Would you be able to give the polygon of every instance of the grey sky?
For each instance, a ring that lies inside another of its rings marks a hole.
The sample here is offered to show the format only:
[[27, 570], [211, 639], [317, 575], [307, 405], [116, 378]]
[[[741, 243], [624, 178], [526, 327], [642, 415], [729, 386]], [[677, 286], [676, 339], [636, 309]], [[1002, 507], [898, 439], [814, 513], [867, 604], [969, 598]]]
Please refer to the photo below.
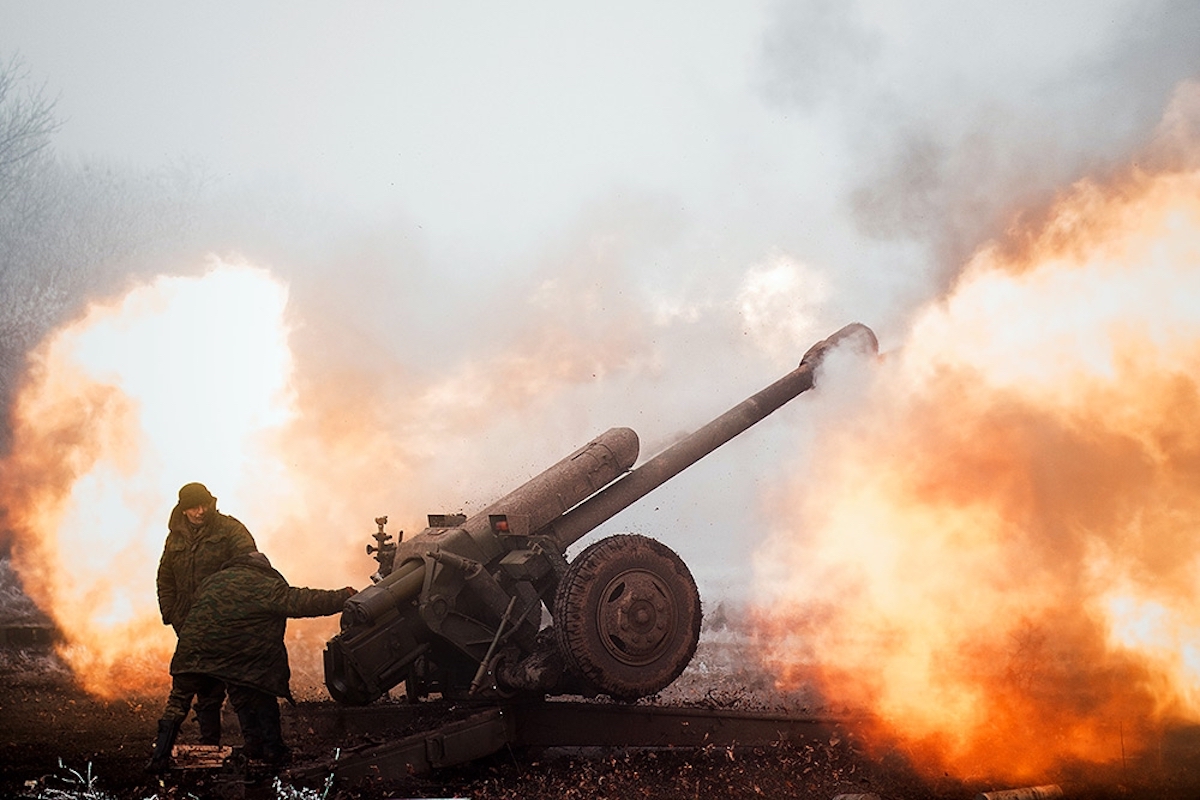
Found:
[[[727, 215], [741, 197], [783, 229], [805, 214], [837, 211], [848, 187], [883, 157], [902, 128], [931, 127], [952, 144], [990, 113], [1004, 120], [1036, 109], [1049, 137], [1074, 133], [1054, 111], [1077, 112], [1095, 93], [1102, 61], [1126, 46], [1133, 9], [1153, 10], [1156, 5], [1124, 1], [1036, 3], [881, 2], [517, 3], [271, 2], [205, 4], [28, 2], [4, 0], [0, 50], [19, 53], [59, 99], [67, 123], [57, 142], [64, 151], [147, 165], [192, 158], [234, 185], [273, 185], [314, 196], [363, 220], [384, 221], [402, 215], [422, 227], [434, 248], [477, 254], [519, 254], [571, 222], [583, 204], [619, 191], [667, 194], [691, 213]], [[755, 233], [763, 248], [791, 242], [769, 230]]]
[[[793, 344], [804, 346], [855, 319], [871, 324], [887, 346], [896, 344], [913, 309], [936, 297], [965, 257], [1021, 204], [1043, 202], [1064, 183], [1130, 158], [1162, 113], [1173, 86], [1200, 73], [1200, 22], [1196, 3], [1125, 0], [707, 2], [208, 2], [0, 0], [0, 57], [17, 56], [57, 102], [64, 124], [54, 143], [59, 155], [149, 169], [181, 164], [205, 169], [241, 226], [230, 227], [214, 247], [262, 248], [294, 283], [293, 297], [340, 323], [346, 357], [372, 352], [363, 342], [383, 342], [432, 361], [487, 351], [497, 332], [464, 323], [442, 327], [448, 295], [463, 318], [501, 300], [537, 298], [558, 280], [573, 297], [590, 273], [613, 276], [597, 295], [606, 308], [652, 305], [654, 318], [717, 320], [711, 325], [660, 329], [656, 341], [668, 373], [632, 402], [661, 402], [656, 413], [606, 420], [625, 404], [594, 401], [605, 424], [634, 424], [648, 441], [660, 440], [743, 398], [738, 387], [709, 393], [714, 371], [751, 392], [778, 375], [780, 361], [746, 356], [744, 325], [703, 314], [735, 298], [749, 271], [782, 254], [807, 266], [822, 291], [807, 298]], [[682, 502], [693, 527], [722, 515], [740, 520], [757, 490], [752, 477], [791, 457], [785, 440], [759, 440], [763, 459], [738, 470], [714, 463], [700, 477], [733, 484], [710, 515], [672, 488], [661, 503]], [[682, 546], [700, 574], [727, 588], [741, 578], [737, 542]], [[261, 198], [283, 198], [270, 232]], [[415, 333], [439, 325], [440, 351]]]
[[280, 181], [377, 219], [398, 211], [413, 216], [436, 237], [488, 239], [502, 246], [522, 244], [565, 222], [582, 200], [622, 185], [693, 193], [711, 190], [753, 107], [751, 72], [764, 12], [748, 4], [731, 4], [692, 14], [686, 5], [589, 7], [548, 3], [220, 3], [189, 7], [137, 2], [110, 4], [6, 3], [0, 45], [21, 52], [35, 74], [61, 95], [60, 108], [69, 121], [58, 142], [67, 150], [149, 165], [190, 156], [232, 182]]

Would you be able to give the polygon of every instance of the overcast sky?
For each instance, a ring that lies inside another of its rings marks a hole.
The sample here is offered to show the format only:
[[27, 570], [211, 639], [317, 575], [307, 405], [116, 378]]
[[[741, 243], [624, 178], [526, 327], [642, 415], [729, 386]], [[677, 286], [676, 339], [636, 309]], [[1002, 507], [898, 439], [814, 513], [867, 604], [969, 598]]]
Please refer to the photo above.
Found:
[[[897, 344], [913, 311], [938, 296], [966, 257], [1019, 207], [1039, 203], [1082, 175], [1128, 161], [1154, 127], [1176, 85], [1200, 73], [1200, 3], [1163, 0], [755, 2], [406, 2], [214, 1], [192, 4], [139, 1], [0, 0], [0, 58], [17, 57], [56, 104], [64, 125], [54, 141], [58, 155], [151, 170], [182, 165], [208, 174], [217, 194], [252, 205], [269, 196], [303, 210], [273, 233], [295, 238], [294, 254], [324, 251], [307, 269], [342, 274], [373, 258], [371, 285], [322, 291], [321, 302], [363, 325], [363, 338], [419, 328], [445, 309], [447, 291], [467, 306], [498, 285], [526, 295], [557, 275], [583, 270], [624, 270], [608, 298], [654, 297], [662, 313], [685, 318], [704, 302], [745, 290], [747, 273], [782, 257], [801, 269], [804, 324], [780, 314], [778, 331], [755, 328], [764, 343], [783, 331], [793, 351], [856, 319], [876, 328], [885, 347]], [[714, 341], [691, 331], [688, 341], [662, 345], [683, 360], [715, 357]], [[604, 236], [621, 240], [622, 258], [587, 262], [579, 256]], [[220, 243], [254, 252], [257, 220]], [[441, 341], [469, 352], [483, 346], [453, 325]], [[425, 339], [411, 336], [415, 358], [444, 356]], [[743, 398], [736, 391], [710, 403], [716, 412]], [[700, 379], [683, 374], [673, 381], [684, 393]], [[354, 263], [330, 254], [355, 251]]]
[[[1029, 167], [1030, 150], [1055, 152], [1060, 172], [1121, 145], [1161, 108], [1172, 85], [1196, 66], [1192, 4], [1109, 0], [1062, 2], [682, 2], [589, 4], [537, 2], [214, 2], [197, 5], [124, 0], [100, 4], [1, 0], [0, 53], [21, 55], [35, 80], [44, 82], [66, 123], [57, 141], [62, 152], [147, 166], [196, 162], [231, 186], [268, 186], [320, 202], [366, 224], [404, 220], [422, 230], [427, 248], [499, 268], [571, 226], [586, 206], [615, 196], [654, 196], [742, 244], [748, 252], [803, 248], [819, 258], [862, 259], [861, 222], [848, 215], [849, 194], [866, 186], [885, 191], [911, 146], [931, 147], [929, 171], [948, 193], [968, 167], [951, 159], [965, 139], [997, 139], [973, 180], [994, 182], [998, 166]], [[912, 274], [932, 269], [918, 260], [901, 266]]]

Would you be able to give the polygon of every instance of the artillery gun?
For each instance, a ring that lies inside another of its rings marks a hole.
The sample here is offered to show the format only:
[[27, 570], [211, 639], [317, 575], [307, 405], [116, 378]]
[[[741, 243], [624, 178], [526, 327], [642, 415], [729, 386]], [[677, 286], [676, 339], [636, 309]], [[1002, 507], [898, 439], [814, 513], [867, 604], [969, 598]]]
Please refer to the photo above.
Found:
[[[341, 631], [327, 642], [324, 659], [326, 685], [335, 701], [350, 705], [368, 704], [402, 682], [412, 702], [435, 693], [451, 698], [505, 698], [520, 694], [604, 694], [625, 702], [661, 692], [682, 673], [697, 649], [702, 615], [700, 597], [689, 569], [676, 553], [655, 539], [633, 534], [615, 534], [590, 545], [568, 564], [565, 554], [570, 545], [671, 478], [813, 386], [816, 369], [828, 351], [847, 340], [872, 353], [878, 350], [872, 330], [855, 322], [810, 348], [797, 368], [633, 470], [639, 451], [638, 436], [630, 428], [613, 428], [474, 515], [430, 515], [428, 528], [413, 538], [393, 543], [384, 529], [386, 517], [377, 518], [376, 546], [367, 546], [380, 565], [371, 585], [348, 600], [341, 616]], [[542, 628], [543, 610], [548, 611], [553, 624]]]

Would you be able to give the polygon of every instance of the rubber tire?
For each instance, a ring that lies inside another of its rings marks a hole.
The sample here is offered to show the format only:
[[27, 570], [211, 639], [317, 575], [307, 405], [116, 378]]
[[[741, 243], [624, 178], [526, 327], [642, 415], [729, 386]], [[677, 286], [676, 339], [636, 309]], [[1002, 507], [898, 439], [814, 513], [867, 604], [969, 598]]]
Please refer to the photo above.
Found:
[[623, 534], [605, 538], [589, 546], [570, 564], [555, 597], [554, 618], [559, 646], [569, 667], [600, 691], [620, 701], [631, 701], [657, 693], [676, 680], [694, 656], [698, 643], [702, 614], [699, 594], [693, 577], [682, 559], [672, 550], [656, 540], [639, 535]]

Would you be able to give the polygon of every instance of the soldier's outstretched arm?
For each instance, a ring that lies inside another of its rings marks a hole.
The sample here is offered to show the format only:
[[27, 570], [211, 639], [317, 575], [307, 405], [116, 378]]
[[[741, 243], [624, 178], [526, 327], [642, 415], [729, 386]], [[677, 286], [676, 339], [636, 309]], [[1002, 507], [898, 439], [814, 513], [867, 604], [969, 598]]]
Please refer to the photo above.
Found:
[[279, 596], [277, 603], [277, 612], [291, 618], [314, 617], [327, 616], [341, 612], [346, 600], [357, 592], [351, 587], [335, 590], [325, 590], [288, 586]]

